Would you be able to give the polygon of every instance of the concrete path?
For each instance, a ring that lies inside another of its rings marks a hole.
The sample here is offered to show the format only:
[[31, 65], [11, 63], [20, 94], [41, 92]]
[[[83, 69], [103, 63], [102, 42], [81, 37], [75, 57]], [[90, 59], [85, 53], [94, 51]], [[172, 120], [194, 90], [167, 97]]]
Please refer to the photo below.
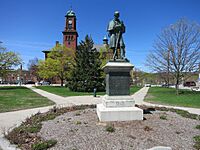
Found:
[[200, 115], [200, 109], [196, 108], [183, 107], [173, 106], [166, 105], [154, 104], [146, 102], [144, 102], [141, 104], [148, 106], [153, 106], [162, 107], [171, 108], [183, 110], [188, 111], [190, 113]]
[[6, 131], [18, 125], [27, 118], [39, 112], [47, 112], [47, 111], [55, 106], [58, 107], [64, 107], [76, 105], [96, 104], [101, 103], [101, 97], [86, 96], [82, 96], [64, 97], [60, 96], [47, 92], [43, 90], [38, 89], [34, 87], [28, 86], [28, 88], [29, 88], [35, 92], [45, 97], [56, 103], [52, 106], [36, 108], [23, 110], [10, 112], [0, 113], [0, 136]]
[[143, 101], [149, 89], [149, 87], [144, 87], [132, 95], [133, 99], [134, 98], [136, 104], [140, 104], [139, 105], [143, 103]]
[[0, 113], [0, 150], [1, 150], [1, 147], [4, 150], [14, 150], [17, 148], [14, 146], [9, 144], [9, 143], [4, 137], [3, 139], [4, 133], [5, 133], [10, 130], [17, 126], [19, 126], [23, 120], [24, 121], [27, 118], [39, 112], [43, 113], [48, 111], [55, 106], [58, 107], [64, 107], [77, 105], [96, 104], [101, 103], [101, 99], [100, 97], [86, 96], [82, 96], [64, 97], [60, 96], [41, 90], [31, 86], [26, 86], [35, 92], [45, 97], [46, 97], [52, 101], [55, 102], [55, 105], [46, 107], [35, 108], [31, 109], [22, 110], [10, 112]]
[[55, 94], [50, 93], [40, 89], [38, 89], [34, 87], [29, 86], [28, 88], [29, 88], [35, 92], [51, 100], [51, 101], [55, 102], [58, 107], [61, 106], [61, 107], [64, 106], [80, 105], [91, 104], [96, 104], [101, 103], [101, 99], [100, 97], [86, 96], [77, 96], [65, 97], [59, 96]]

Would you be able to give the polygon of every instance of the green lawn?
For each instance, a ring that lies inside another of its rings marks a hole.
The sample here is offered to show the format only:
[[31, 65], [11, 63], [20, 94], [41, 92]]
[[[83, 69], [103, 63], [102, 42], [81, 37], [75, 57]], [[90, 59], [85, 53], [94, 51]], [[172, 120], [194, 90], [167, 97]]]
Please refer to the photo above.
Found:
[[0, 112], [5, 112], [18, 110], [25, 109], [40, 107], [44, 106], [53, 105], [54, 103], [46, 98], [41, 96], [38, 94], [25, 87], [0, 87]]
[[151, 87], [148, 92], [147, 97], [146, 95], [145, 101], [151, 102], [153, 103], [164, 104], [176, 106], [182, 106], [189, 107], [200, 108], [200, 92], [194, 91], [184, 90], [180, 90], [180, 94], [177, 96], [174, 88], [167, 88], [155, 87]]
[[[36, 88], [44, 90], [48, 92], [53, 93], [57, 95], [64, 96], [62, 97], [73, 96], [80, 96], [89, 95], [93, 95], [93, 94], [91, 91], [90, 93], [86, 92], [74, 92], [69, 90], [68, 88], [59, 86], [37, 86]], [[142, 87], [131, 87], [130, 91], [131, 93], [132, 94], [139, 90]], [[105, 92], [97, 92], [97, 95], [105, 95]]]

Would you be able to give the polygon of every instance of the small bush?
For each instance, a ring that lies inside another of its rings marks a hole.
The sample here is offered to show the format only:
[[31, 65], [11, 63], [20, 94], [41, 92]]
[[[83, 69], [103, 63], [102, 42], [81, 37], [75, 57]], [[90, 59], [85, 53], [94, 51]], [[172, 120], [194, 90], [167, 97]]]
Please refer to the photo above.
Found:
[[198, 150], [200, 150], [200, 136], [195, 136], [194, 138], [193, 136], [195, 144], [194, 145], [193, 147]]
[[42, 124], [40, 123], [38, 124], [34, 124], [30, 126], [26, 127], [26, 131], [30, 133], [35, 133], [39, 132], [42, 127]]
[[81, 121], [76, 121], [76, 125], [78, 125], [82, 124]]
[[145, 131], [152, 131], [154, 129], [150, 128], [152, 127], [146, 126], [144, 128]]
[[197, 125], [195, 128], [200, 130], [200, 125]]
[[46, 141], [42, 141], [38, 143], [32, 145], [32, 150], [47, 150], [49, 148], [54, 146], [57, 142], [56, 140], [50, 140]]
[[76, 116], [80, 116], [82, 114], [80, 112], [76, 112], [75, 115]]
[[110, 133], [115, 132], [115, 130], [114, 125], [107, 125], [106, 128], [107, 133], [108, 132], [112, 132]]
[[167, 116], [166, 115], [162, 115], [161, 114], [160, 119], [165, 120], [167, 120]]

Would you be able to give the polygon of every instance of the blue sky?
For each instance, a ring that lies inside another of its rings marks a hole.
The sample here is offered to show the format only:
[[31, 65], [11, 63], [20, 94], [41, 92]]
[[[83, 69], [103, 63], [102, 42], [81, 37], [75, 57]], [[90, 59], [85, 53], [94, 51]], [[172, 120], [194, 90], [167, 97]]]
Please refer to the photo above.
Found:
[[37, 57], [40, 59], [44, 59], [44, 55], [41, 50], [46, 50], [54, 46], [56, 39], [62, 43], [62, 31], [64, 30], [65, 20], [65, 15], [71, 5], [77, 16], [77, 28], [79, 35], [79, 41], [84, 39], [85, 35], [87, 34], [91, 35], [96, 45], [97, 44], [102, 44], [103, 37], [107, 34], [106, 29], [109, 20], [113, 18], [113, 14], [115, 10], [120, 10], [120, 19], [123, 20], [126, 26], [126, 32], [124, 36], [126, 47], [127, 56], [136, 67], [146, 71], [150, 71], [144, 65], [147, 55], [151, 49], [156, 37], [161, 31], [161, 30], [169, 25], [174, 23], [181, 18], [186, 18], [192, 21], [200, 22], [200, 0], [0, 0], [0, 41], [2, 41], [4, 46], [11, 50], [19, 53], [23, 59], [25, 69], [28, 60]]

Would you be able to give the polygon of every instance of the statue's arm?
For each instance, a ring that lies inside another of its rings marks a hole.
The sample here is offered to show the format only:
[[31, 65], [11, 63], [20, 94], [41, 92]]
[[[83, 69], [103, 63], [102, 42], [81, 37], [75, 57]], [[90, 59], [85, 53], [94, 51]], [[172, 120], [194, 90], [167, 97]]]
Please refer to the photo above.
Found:
[[110, 22], [109, 23], [107, 28], [108, 34], [109, 38], [110, 37], [112, 33], [113, 35], [114, 31], [114, 26], [112, 21]]
[[122, 31], [120, 32], [125, 33], [125, 29], [126, 29], [124, 24], [122, 20], [121, 22], [122, 30], [121, 28]]

